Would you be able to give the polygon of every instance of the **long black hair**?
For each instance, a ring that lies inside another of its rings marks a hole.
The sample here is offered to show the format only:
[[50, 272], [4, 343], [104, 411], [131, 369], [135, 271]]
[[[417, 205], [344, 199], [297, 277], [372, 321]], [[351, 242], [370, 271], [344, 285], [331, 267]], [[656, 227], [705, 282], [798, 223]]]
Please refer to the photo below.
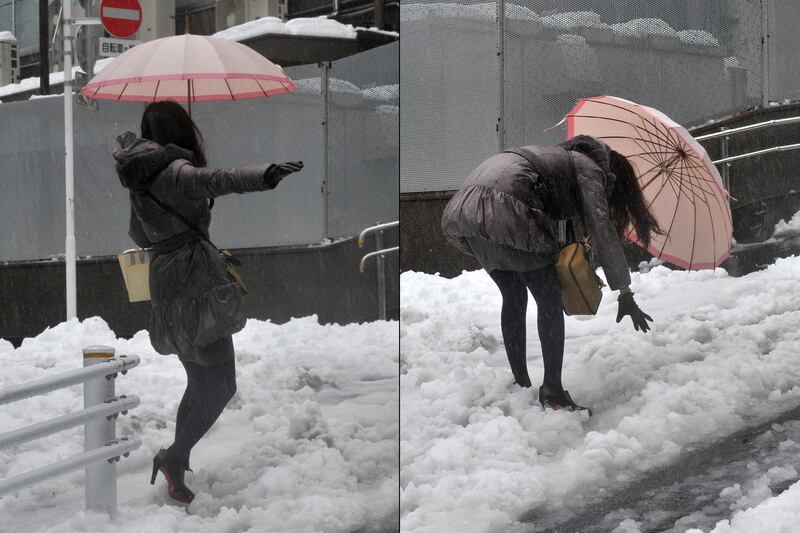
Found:
[[203, 141], [201, 133], [191, 118], [181, 105], [173, 101], [161, 101], [148, 104], [142, 117], [141, 124], [141, 137], [161, 145], [172, 144], [194, 152], [194, 166], [204, 167], [207, 163], [203, 147]]
[[664, 231], [660, 229], [658, 223], [649, 210], [646, 204], [634, 170], [630, 162], [625, 157], [614, 150], [610, 150], [609, 159], [611, 171], [616, 175], [616, 181], [613, 192], [609, 198], [609, 205], [611, 217], [619, 234], [622, 235], [628, 226], [633, 226], [638, 238], [645, 247], [649, 246], [652, 234], [664, 235]]

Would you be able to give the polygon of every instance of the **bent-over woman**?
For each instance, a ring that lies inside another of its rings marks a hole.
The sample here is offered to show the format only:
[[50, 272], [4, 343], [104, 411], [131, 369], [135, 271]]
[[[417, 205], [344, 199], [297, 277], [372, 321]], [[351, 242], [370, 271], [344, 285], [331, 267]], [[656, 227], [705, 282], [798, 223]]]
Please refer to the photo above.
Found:
[[555, 261], [559, 252], [558, 221], [576, 219], [590, 237], [595, 257], [603, 268], [610, 288], [620, 291], [617, 322], [630, 315], [636, 330], [648, 331], [651, 318], [638, 308], [630, 288], [630, 275], [622, 245], [623, 232], [631, 225], [644, 245], [649, 244], [650, 236], [661, 232], [645, 204], [633, 168], [626, 158], [592, 137], [578, 136], [556, 147], [529, 146], [491, 156], [473, 170], [445, 208], [442, 220], [442, 229], [449, 242], [468, 254], [475, 256], [498, 287], [502, 296], [501, 327], [506, 351], [516, 385], [531, 387], [526, 361], [526, 327], [527, 289], [537, 303], [537, 323], [544, 364], [544, 378], [539, 390], [539, 401], [543, 407], [589, 410], [575, 403], [563, 387], [561, 378], [565, 333], [560, 283], [555, 270]]

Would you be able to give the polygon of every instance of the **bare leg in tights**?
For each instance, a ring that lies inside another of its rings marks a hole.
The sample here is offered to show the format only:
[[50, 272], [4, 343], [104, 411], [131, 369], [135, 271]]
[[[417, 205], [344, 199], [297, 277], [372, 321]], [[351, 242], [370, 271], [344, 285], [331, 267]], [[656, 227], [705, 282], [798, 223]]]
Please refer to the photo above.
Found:
[[563, 311], [560, 298], [560, 286], [553, 264], [541, 269], [527, 272], [516, 272], [500, 270], [494, 270], [489, 273], [499, 288], [503, 299], [501, 315], [501, 326], [507, 355], [516, 383], [524, 387], [531, 387], [526, 362], [526, 330], [527, 290], [531, 292], [537, 304], [537, 323], [544, 364], [544, 385], [555, 390], [562, 390], [561, 375], [565, 336]]
[[226, 405], [236, 392], [235, 361], [231, 360], [223, 363], [207, 366], [186, 362], [182, 363], [187, 373], [187, 387], [178, 409], [175, 441], [167, 451], [171, 456], [182, 459], [183, 468], [188, 468], [190, 451], [220, 416]]

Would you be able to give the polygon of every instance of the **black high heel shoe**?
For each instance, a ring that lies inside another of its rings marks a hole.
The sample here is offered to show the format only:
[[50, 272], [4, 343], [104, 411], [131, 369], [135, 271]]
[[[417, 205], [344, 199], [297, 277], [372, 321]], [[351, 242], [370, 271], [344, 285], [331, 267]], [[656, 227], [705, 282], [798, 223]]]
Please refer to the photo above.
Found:
[[571, 411], [586, 411], [591, 418], [593, 412], [590, 408], [576, 404], [572, 399], [568, 392], [562, 388], [558, 390], [542, 385], [539, 389], [539, 401], [543, 408], [551, 408], [555, 410], [564, 409]]
[[162, 449], [153, 457], [153, 467], [150, 481], [151, 485], [154, 484], [158, 471], [162, 472], [167, 482], [169, 496], [179, 502], [186, 504], [190, 504], [194, 498], [194, 493], [185, 485], [184, 478], [185, 468], [183, 462], [172, 457], [167, 450]]

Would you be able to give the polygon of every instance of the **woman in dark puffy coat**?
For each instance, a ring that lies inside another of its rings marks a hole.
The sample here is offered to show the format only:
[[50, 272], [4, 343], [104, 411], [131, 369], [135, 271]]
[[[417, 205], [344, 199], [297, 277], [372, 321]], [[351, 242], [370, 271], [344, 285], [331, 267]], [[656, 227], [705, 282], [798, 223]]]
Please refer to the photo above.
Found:
[[177, 354], [187, 373], [187, 387], [178, 408], [174, 443], [154, 456], [151, 485], [160, 469], [166, 478], [170, 497], [189, 504], [195, 496], [183, 481], [191, 449], [215, 422], [236, 391], [233, 334], [243, 328], [246, 320], [241, 311], [242, 289], [228, 273], [218, 251], [209, 241], [210, 199], [227, 194], [271, 190], [288, 174], [302, 170], [302, 162], [211, 170], [205, 168], [206, 162], [199, 130], [181, 106], [174, 101], [150, 103], [143, 113], [140, 137], [129, 131], [116, 138], [113, 154], [119, 179], [130, 194], [131, 212], [129, 234], [139, 247], [152, 247], [155, 254], [150, 265], [150, 286], [152, 309], [149, 331], [152, 345], [160, 354]]
[[544, 364], [543, 384], [539, 389], [539, 401], [543, 407], [591, 410], [575, 403], [563, 387], [561, 379], [565, 333], [560, 283], [554, 266], [560, 247], [557, 221], [579, 219], [591, 239], [595, 257], [603, 268], [610, 288], [620, 291], [617, 323], [626, 315], [631, 317], [636, 330], [648, 331], [651, 318], [639, 309], [630, 290], [630, 276], [621, 241], [624, 231], [631, 225], [646, 246], [651, 235], [662, 233], [646, 206], [633, 169], [624, 157], [592, 137], [578, 136], [556, 147], [529, 146], [498, 154], [487, 159], [472, 172], [445, 208], [441, 227], [449, 242], [468, 254], [475, 256], [497, 285], [502, 295], [501, 327], [506, 351], [515, 382], [524, 387], [531, 387], [526, 362], [526, 328], [527, 286], [536, 301], [538, 329]]

